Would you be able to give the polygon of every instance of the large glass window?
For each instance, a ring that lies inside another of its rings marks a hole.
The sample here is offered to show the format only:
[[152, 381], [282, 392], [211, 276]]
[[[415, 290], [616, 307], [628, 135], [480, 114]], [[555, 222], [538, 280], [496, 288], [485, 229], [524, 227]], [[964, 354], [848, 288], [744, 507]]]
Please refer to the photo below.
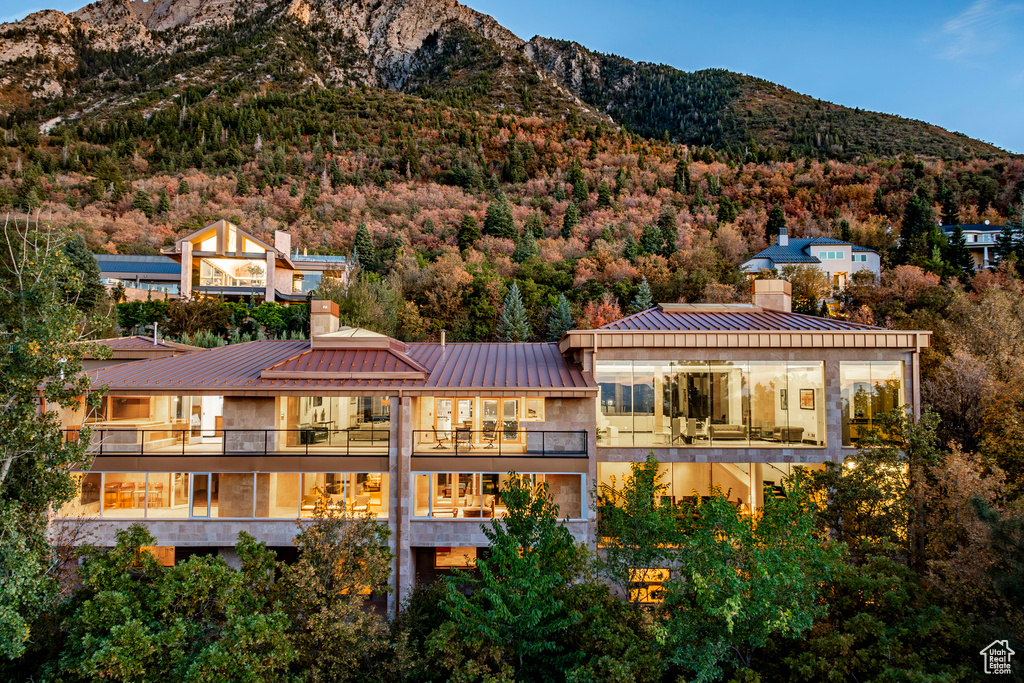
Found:
[[267, 265], [265, 260], [232, 258], [201, 258], [200, 262], [199, 277], [199, 286], [208, 287], [248, 287], [261, 288], [266, 286], [266, 277]]
[[[417, 518], [472, 519], [503, 517], [507, 514], [507, 508], [500, 494], [509, 477], [507, 473], [436, 473], [415, 473], [413, 479], [413, 516]], [[551, 496], [560, 509], [560, 516], [581, 520], [585, 509], [583, 475], [574, 473], [562, 474], [539, 474], [518, 474], [514, 476], [528, 479], [534, 485], [547, 484]]]
[[865, 361], [863, 362], [841, 362], [840, 367], [840, 376], [842, 396], [842, 416], [841, 421], [844, 447], [856, 445], [865, 432], [873, 426], [878, 415], [892, 411], [905, 405], [904, 384], [904, 365], [902, 361]]
[[226, 519], [292, 519], [313, 517], [319, 503], [357, 515], [366, 515], [385, 520], [389, 512], [389, 474], [377, 472], [348, 473], [92, 473], [75, 475], [78, 486], [75, 498], [60, 509], [61, 517], [98, 517], [114, 519], [146, 518], [159, 519], [217, 518]]
[[302, 448], [312, 451], [318, 448], [346, 448], [351, 452], [375, 453], [387, 448], [389, 442], [391, 398], [386, 396], [331, 397], [316, 396], [281, 398], [284, 403], [284, 427], [286, 431], [284, 442], [287, 447]]
[[661, 363], [622, 361], [597, 361], [594, 375], [600, 388], [597, 422], [599, 445], [635, 447], [662, 446], [724, 447], [825, 446], [824, 367], [822, 362], [738, 361], [682, 361]]
[[[714, 495], [722, 495], [743, 512], [753, 512], [764, 504], [765, 498], [785, 496], [784, 481], [797, 469], [822, 469], [823, 465], [795, 465], [788, 463], [659, 463], [660, 483], [664, 487], [658, 502], [664, 505], [685, 505], [708, 499]], [[621, 491], [624, 482], [631, 474], [631, 463], [598, 463], [598, 508], [616, 503], [609, 494], [608, 486]]]

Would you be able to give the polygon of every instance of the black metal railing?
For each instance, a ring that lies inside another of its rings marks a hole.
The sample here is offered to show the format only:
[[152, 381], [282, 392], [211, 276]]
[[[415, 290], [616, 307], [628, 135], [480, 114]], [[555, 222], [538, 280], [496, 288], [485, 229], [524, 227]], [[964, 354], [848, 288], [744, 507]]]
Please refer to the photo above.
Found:
[[528, 430], [506, 427], [493, 430], [475, 430], [456, 428], [445, 430], [413, 430], [413, 454], [419, 456], [434, 456], [523, 457], [547, 457], [586, 458], [588, 454], [588, 431], [571, 431]]
[[[90, 428], [90, 441], [87, 453], [96, 457], [143, 456], [205, 457], [216, 456], [250, 457], [257, 456], [311, 456], [388, 455], [390, 445], [390, 428], [359, 427], [348, 429], [315, 428], [283, 430], [275, 429], [224, 429], [220, 430], [174, 429]], [[79, 430], [66, 430], [67, 440], [78, 440]]]

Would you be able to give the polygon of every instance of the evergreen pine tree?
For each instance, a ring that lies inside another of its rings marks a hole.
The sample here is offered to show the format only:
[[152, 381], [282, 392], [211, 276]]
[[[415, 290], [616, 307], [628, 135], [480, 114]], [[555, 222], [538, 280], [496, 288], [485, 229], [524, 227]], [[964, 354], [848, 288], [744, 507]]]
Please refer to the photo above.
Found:
[[606, 182], [602, 182], [598, 189], [597, 206], [600, 208], [608, 208], [612, 206], [611, 190]]
[[169, 195], [167, 190], [164, 187], [160, 192], [158, 198], [157, 212], [160, 214], [167, 214], [171, 209], [171, 205]]
[[186, 179], [182, 178], [179, 182], [177, 195], [182, 196], [190, 194], [190, 187], [188, 182]]
[[1018, 237], [1016, 229], [1009, 220], [1002, 228], [996, 238], [995, 249], [995, 262], [1000, 263], [1008, 259], [1016, 253], [1018, 242]]
[[897, 251], [898, 263], [907, 264], [916, 259], [927, 259], [931, 252], [931, 245], [928, 238], [935, 224], [935, 217], [930, 198], [924, 188], [919, 188], [918, 192], [909, 199], [905, 208], [900, 234], [900, 242]]
[[363, 222], [358, 225], [354, 238], [352, 250], [364, 268], [372, 271], [375, 258], [375, 247], [371, 235], [365, 222]]
[[544, 231], [543, 222], [539, 213], [534, 213], [528, 217], [524, 226], [524, 230], [531, 231], [536, 239], [542, 239], [544, 236]]
[[826, 318], [830, 317], [830, 310], [828, 304], [825, 300], [822, 300], [821, 305], [818, 312], [818, 316], [821, 317]]
[[676, 214], [675, 209], [671, 206], [666, 206], [659, 215], [658, 226], [662, 243], [657, 252], [666, 258], [677, 252], [677, 248], [678, 231], [676, 225]]
[[837, 239], [848, 242], [852, 239], [852, 231], [848, 220], [844, 219], [841, 219], [838, 224], [837, 229]]
[[636, 295], [633, 300], [629, 308], [629, 313], [633, 314], [648, 310], [653, 307], [653, 300], [651, 291], [646, 276], [643, 276]]
[[550, 313], [548, 323], [548, 341], [559, 341], [565, 333], [575, 327], [570, 303], [564, 294], [559, 294], [555, 304]]
[[618, 197], [622, 191], [626, 190], [626, 184], [627, 176], [624, 168], [620, 167], [616, 174], [615, 179], [614, 193], [615, 197]]
[[680, 159], [677, 163], [673, 183], [673, 187], [674, 191], [683, 194], [688, 194], [690, 189], [690, 183], [689, 166], [685, 159]]
[[583, 180], [573, 185], [573, 190], [572, 195], [575, 202], [580, 203], [586, 202], [589, 198], [589, 186], [586, 180]]
[[248, 183], [246, 177], [243, 173], [239, 173], [237, 177], [236, 190], [236, 195], [244, 197], [249, 193], [249, 188]]
[[565, 239], [569, 239], [572, 235], [574, 228], [579, 224], [579, 211], [575, 202], [570, 202], [563, 217], [563, 224], [561, 232], [561, 236]]
[[512, 212], [506, 195], [503, 193], [494, 201], [489, 204], [486, 211], [483, 229], [483, 234], [505, 239], [515, 239], [516, 233]]
[[778, 234], [780, 228], [786, 226], [786, 219], [784, 211], [780, 205], [775, 204], [770, 211], [768, 217], [765, 234], [766, 240], [770, 245]]
[[81, 283], [75, 283], [65, 290], [77, 295], [74, 301], [75, 306], [81, 311], [86, 313], [92, 311], [103, 298], [105, 292], [105, 288], [100, 279], [101, 272], [94, 256], [88, 249], [84, 239], [80, 234], [73, 234], [64, 245], [64, 251], [70, 264], [80, 272], [82, 279]]
[[630, 233], [623, 241], [623, 249], [622, 256], [634, 264], [640, 253], [640, 248], [633, 236]]
[[944, 226], [957, 225], [960, 223], [959, 210], [959, 200], [958, 193], [950, 185], [948, 181], [942, 183], [936, 197], [941, 205], [941, 219]]
[[957, 223], [948, 241], [947, 253], [945, 259], [951, 266], [959, 271], [961, 279], [966, 279], [974, 275], [975, 271], [975, 267], [974, 260], [967, 247], [966, 239], [961, 226]]
[[457, 244], [460, 251], [471, 247], [475, 241], [481, 239], [481, 233], [476, 220], [471, 214], [465, 214], [462, 219], [459, 226], [456, 237]]
[[527, 341], [532, 334], [525, 307], [517, 283], [513, 282], [504, 300], [503, 310], [499, 319], [498, 334], [501, 340], [508, 343], [517, 343]]
[[145, 191], [140, 189], [134, 194], [132, 202], [132, 209], [141, 211], [148, 217], [152, 217], [154, 213], [154, 208], [149, 194]]
[[527, 227], [517, 241], [515, 250], [512, 256], [513, 261], [517, 263], [522, 263], [532, 256], [538, 253], [538, 249], [534, 235], [531, 229]]

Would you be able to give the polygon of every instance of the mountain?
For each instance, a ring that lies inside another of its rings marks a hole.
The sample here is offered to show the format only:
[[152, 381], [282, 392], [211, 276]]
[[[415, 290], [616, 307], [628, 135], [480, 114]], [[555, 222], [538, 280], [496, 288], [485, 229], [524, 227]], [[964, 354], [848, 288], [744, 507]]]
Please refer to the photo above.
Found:
[[723, 70], [689, 72], [593, 52], [576, 43], [537, 37], [525, 42], [491, 18], [451, 0], [233, 0], [101, 0], [68, 15], [53, 10], [36, 13], [17, 23], [0, 25], [0, 110], [42, 122], [116, 113], [126, 106], [148, 112], [170, 105], [174, 91], [188, 86], [223, 87], [230, 83], [239, 93], [363, 86], [399, 91], [460, 108], [615, 122], [638, 134], [768, 157], [786, 154], [846, 158], [907, 153], [946, 158], [1006, 155], [999, 148], [922, 122], [843, 107], [814, 99], [763, 80]]

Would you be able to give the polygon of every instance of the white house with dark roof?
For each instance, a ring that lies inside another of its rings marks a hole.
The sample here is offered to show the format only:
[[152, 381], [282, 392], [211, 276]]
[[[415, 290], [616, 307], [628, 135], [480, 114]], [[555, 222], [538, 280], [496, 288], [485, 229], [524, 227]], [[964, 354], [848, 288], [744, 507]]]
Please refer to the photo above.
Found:
[[[974, 260], [976, 269], [989, 268], [995, 266], [995, 249], [998, 235], [1003, 229], [1004, 225], [992, 225], [987, 222], [983, 224], [961, 224], [960, 227], [964, 234], [968, 250]], [[941, 226], [948, 239], [956, 229], [955, 225]]]
[[853, 274], [862, 270], [867, 270], [873, 273], [876, 278], [880, 275], [880, 256], [876, 251], [833, 238], [825, 237], [790, 239], [786, 227], [782, 227], [776, 242], [752, 257], [740, 266], [743, 271], [752, 274], [756, 274], [763, 270], [779, 270], [788, 265], [799, 265], [814, 266], [825, 272], [835, 287], [844, 288]]

